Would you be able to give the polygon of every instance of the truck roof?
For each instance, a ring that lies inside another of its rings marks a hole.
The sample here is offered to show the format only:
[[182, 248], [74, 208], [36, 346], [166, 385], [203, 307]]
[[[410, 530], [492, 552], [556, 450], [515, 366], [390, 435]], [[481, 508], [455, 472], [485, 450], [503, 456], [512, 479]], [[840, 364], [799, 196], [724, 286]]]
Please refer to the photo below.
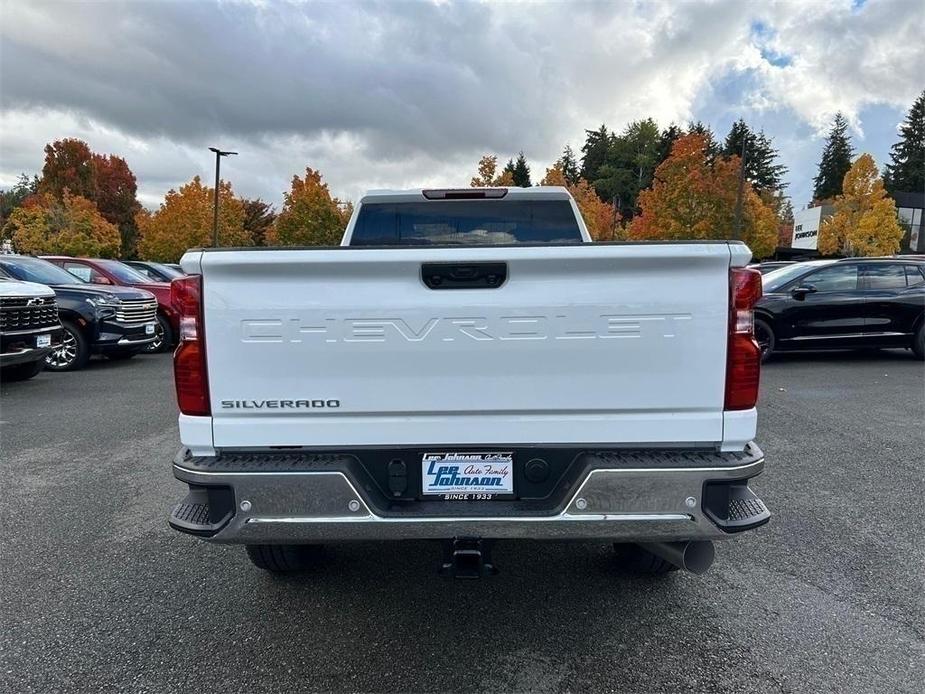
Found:
[[570, 195], [564, 186], [534, 186], [528, 188], [512, 187], [431, 188], [409, 189], [402, 190], [386, 189], [374, 189], [361, 196], [360, 203], [393, 202], [419, 202], [427, 200], [466, 199], [488, 199], [557, 200], [570, 199]]

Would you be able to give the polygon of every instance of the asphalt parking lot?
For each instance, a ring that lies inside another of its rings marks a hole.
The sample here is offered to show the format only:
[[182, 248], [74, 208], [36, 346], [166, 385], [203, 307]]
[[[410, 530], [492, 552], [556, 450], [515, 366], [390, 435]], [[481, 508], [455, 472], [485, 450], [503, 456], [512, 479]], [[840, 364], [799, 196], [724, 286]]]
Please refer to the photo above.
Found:
[[149, 692], [434, 691], [865, 691], [920, 692], [925, 678], [925, 544], [922, 540], [925, 491], [925, 368], [906, 351], [781, 357], [764, 368], [759, 441], [767, 453], [768, 469], [753, 485], [775, 514], [770, 525], [720, 544], [710, 573], [641, 580], [618, 572], [607, 545], [504, 543], [495, 552], [502, 574], [479, 582], [450, 582], [436, 577], [437, 547], [426, 542], [335, 546], [317, 571], [296, 577], [272, 578], [250, 565], [241, 548], [207, 545], [167, 529], [166, 514], [184, 490], [170, 475], [170, 460], [179, 444], [168, 354], [122, 362], [95, 361], [82, 373], [50, 374], [0, 387], [3, 500], [0, 504], [0, 690], [12, 692], [105, 691]]

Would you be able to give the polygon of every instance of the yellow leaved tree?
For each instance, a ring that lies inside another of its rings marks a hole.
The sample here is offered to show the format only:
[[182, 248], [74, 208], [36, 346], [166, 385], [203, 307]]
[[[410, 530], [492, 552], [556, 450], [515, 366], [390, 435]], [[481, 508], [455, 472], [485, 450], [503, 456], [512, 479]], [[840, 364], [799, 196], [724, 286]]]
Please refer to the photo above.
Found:
[[327, 184], [323, 183], [320, 172], [307, 167], [304, 178], [297, 175], [293, 177], [290, 191], [284, 194], [284, 205], [272, 228], [266, 232], [267, 245], [288, 246], [335, 246], [339, 244], [353, 208], [351, 203], [341, 201], [331, 196]]
[[514, 186], [514, 182], [513, 177], [510, 171], [502, 171], [500, 175], [497, 174], [498, 160], [497, 156], [485, 155], [479, 160], [478, 169], [478, 175], [472, 178], [470, 182], [470, 187], [503, 187]]
[[894, 200], [887, 195], [872, 155], [863, 154], [854, 163], [844, 178], [841, 194], [835, 198], [833, 216], [824, 221], [819, 231], [818, 249], [823, 255], [866, 256], [890, 255], [899, 251], [904, 232], [898, 221]]
[[11, 239], [15, 249], [20, 253], [112, 258], [118, 257], [121, 249], [121, 238], [118, 227], [106, 221], [90, 200], [64, 190], [60, 198], [50, 193], [43, 193], [31, 197], [21, 206], [13, 210], [3, 229], [3, 237]]
[[[214, 189], [203, 185], [198, 175], [193, 180], [176, 190], [171, 189], [157, 211], [152, 214], [143, 209], [135, 218], [139, 233], [138, 250], [139, 256], [144, 259], [165, 262], [176, 262], [188, 248], [212, 246], [213, 240]], [[245, 214], [243, 202], [234, 196], [230, 183], [222, 182], [219, 187], [218, 237], [220, 246], [250, 246], [253, 242], [244, 227]]]

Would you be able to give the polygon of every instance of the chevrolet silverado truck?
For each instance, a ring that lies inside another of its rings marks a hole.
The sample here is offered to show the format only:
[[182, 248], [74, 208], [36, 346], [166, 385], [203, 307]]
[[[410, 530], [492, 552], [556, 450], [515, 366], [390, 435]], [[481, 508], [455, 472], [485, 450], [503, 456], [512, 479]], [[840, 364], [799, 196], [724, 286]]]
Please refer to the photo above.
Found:
[[0, 378], [5, 381], [27, 380], [39, 374], [45, 365], [45, 357], [61, 345], [62, 331], [54, 291], [40, 284], [13, 280], [0, 275]]
[[745, 267], [752, 254], [742, 242], [722, 241], [592, 244], [573, 198], [561, 187], [370, 192], [359, 201], [346, 230], [342, 248], [190, 249], [180, 261], [188, 276], [172, 282], [173, 302], [182, 315], [174, 364], [182, 448], [174, 460], [173, 473], [189, 490], [170, 515], [170, 526], [210, 541], [244, 545], [256, 566], [272, 572], [298, 570], [315, 560], [314, 545], [358, 540], [441, 539], [441, 573], [476, 578], [496, 571], [489, 551], [495, 539], [580, 539], [612, 542], [629, 568], [656, 574], [680, 568], [703, 573], [713, 561], [713, 541], [767, 523], [770, 513], [748, 484], [764, 468], [764, 455], [754, 442], [761, 354], [753, 336], [753, 306], [761, 294], [760, 273]]

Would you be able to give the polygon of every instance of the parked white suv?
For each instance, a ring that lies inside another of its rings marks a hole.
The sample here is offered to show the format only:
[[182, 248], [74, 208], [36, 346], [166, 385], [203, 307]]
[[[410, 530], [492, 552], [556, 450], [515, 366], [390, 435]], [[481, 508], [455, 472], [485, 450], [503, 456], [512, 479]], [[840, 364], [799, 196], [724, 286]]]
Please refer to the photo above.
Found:
[[45, 285], [8, 279], [0, 274], [0, 376], [4, 381], [25, 380], [34, 377], [44, 368], [45, 356], [61, 344], [62, 327], [59, 319], [55, 293]]
[[610, 539], [637, 569], [659, 572], [681, 567], [704, 572], [713, 559], [712, 540], [765, 523], [771, 514], [747, 484], [765, 466], [755, 436], [760, 353], [752, 335], [752, 306], [761, 294], [760, 274], [746, 267], [751, 252], [740, 242], [592, 244], [574, 202], [564, 188], [529, 188], [370, 192], [357, 205], [340, 248], [190, 250], [180, 262], [190, 276], [173, 281], [174, 301], [183, 314], [175, 367], [183, 449], [175, 460], [174, 474], [189, 485], [189, 495], [171, 512], [172, 527], [217, 542], [244, 544], [256, 565], [275, 572], [298, 569], [312, 558], [307, 545], [353, 540], [443, 539], [445, 574], [475, 576], [493, 572], [488, 543], [495, 538]]

